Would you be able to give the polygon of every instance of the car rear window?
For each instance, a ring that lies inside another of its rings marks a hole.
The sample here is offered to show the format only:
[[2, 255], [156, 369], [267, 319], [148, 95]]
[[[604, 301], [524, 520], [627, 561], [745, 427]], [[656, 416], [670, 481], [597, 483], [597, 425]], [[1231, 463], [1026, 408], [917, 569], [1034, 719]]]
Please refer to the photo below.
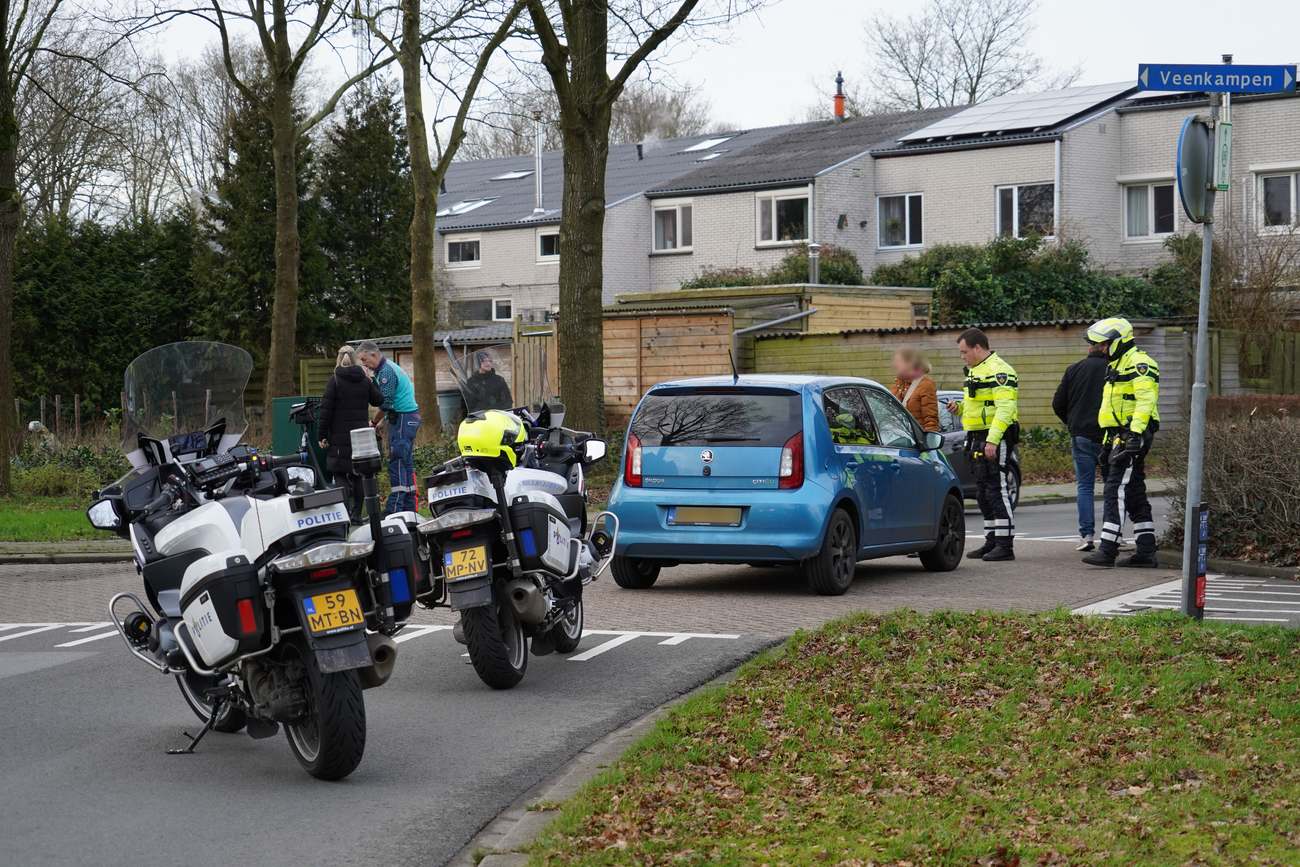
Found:
[[629, 430], [640, 439], [642, 446], [699, 446], [709, 444], [732, 446], [781, 447], [802, 428], [801, 398], [798, 393], [777, 389], [664, 389], [647, 395], [640, 404]]

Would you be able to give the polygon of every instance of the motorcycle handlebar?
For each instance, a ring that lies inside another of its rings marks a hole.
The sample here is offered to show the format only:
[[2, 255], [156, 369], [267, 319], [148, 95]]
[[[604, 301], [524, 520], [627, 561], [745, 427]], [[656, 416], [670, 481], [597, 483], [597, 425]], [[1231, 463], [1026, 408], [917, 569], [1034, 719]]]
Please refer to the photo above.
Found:
[[167, 482], [163, 487], [160, 493], [144, 507], [144, 511], [147, 515], [170, 505], [177, 495], [177, 489], [171, 482]]
[[294, 453], [296, 454], [280, 456], [269, 455], [264, 458], [269, 468], [273, 469], [282, 467], [306, 465], [307, 462], [305, 453]]

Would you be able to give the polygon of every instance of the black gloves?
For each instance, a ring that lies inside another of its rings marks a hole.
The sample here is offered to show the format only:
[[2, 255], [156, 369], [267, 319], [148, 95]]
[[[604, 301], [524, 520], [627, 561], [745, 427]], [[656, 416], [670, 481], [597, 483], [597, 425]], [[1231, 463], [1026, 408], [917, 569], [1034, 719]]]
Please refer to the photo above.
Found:
[[1139, 453], [1142, 449], [1144, 444], [1144, 439], [1142, 434], [1134, 432], [1129, 432], [1125, 439], [1125, 447], [1126, 451], [1135, 454]]

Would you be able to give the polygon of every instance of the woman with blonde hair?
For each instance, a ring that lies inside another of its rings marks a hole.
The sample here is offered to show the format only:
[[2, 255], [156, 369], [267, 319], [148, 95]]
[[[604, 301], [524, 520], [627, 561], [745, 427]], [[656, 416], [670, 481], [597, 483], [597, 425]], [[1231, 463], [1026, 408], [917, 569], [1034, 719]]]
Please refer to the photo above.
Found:
[[894, 351], [893, 362], [896, 378], [891, 391], [904, 405], [926, 432], [938, 432], [940, 427], [936, 384], [930, 376], [931, 366], [922, 352], [914, 346], [903, 346]]
[[319, 426], [321, 447], [327, 450], [327, 468], [345, 490], [348, 506], [353, 522], [360, 523], [363, 500], [360, 479], [353, 471], [351, 460], [351, 430], [369, 426], [369, 407], [382, 404], [382, 395], [362, 364], [358, 364], [353, 346], [345, 345], [338, 350], [335, 370], [327, 384], [320, 405]]

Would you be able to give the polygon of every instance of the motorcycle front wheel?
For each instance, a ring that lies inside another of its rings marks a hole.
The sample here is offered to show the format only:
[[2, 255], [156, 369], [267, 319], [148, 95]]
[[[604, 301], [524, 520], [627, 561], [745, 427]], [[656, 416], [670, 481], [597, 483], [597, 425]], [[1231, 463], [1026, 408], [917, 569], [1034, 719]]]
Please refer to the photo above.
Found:
[[470, 659], [480, 679], [494, 689], [509, 689], [521, 681], [526, 671], [528, 659], [528, 643], [522, 624], [515, 615], [509, 603], [494, 601], [488, 605], [464, 610], [461, 615]]
[[[186, 671], [175, 676], [180, 691], [185, 701], [202, 723], [206, 724], [212, 716], [212, 701], [206, 696], [207, 691], [217, 686], [220, 679]], [[226, 702], [212, 727], [216, 731], [224, 733], [237, 733], [246, 725], [246, 715], [242, 710]]]
[[314, 778], [331, 781], [345, 778], [359, 765], [364, 752], [366, 737], [366, 717], [362, 689], [355, 671], [324, 673], [320, 671], [313, 653], [303, 652], [303, 665], [307, 675], [304, 690], [308, 707], [300, 722], [285, 724], [285, 732], [291, 749], [299, 763]]

